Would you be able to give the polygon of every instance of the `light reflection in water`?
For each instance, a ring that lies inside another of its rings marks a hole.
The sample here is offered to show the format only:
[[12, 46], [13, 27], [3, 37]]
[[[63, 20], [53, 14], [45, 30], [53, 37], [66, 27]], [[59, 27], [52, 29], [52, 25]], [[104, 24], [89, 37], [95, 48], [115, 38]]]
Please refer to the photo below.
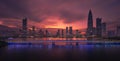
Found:
[[111, 44], [106, 44], [102, 45], [96, 44], [97, 45], [92, 44], [94, 45], [90, 44], [92, 45], [87, 44], [73, 43], [67, 43], [64, 45], [57, 44], [59, 45], [55, 44], [57, 43], [52, 43], [44, 44], [40, 43], [42, 44], [36, 44], [32, 45], [26, 44], [27, 45], [23, 44], [25, 45], [17, 44], [13, 45], [15, 44], [10, 45], [9, 44], [7, 48], [9, 49], [16, 48], [46, 48], [50, 49], [55, 48], [76, 48], [80, 49], [85, 48], [85, 49], [90, 48], [107, 48], [116, 47], [120, 47], [120, 45], [116, 44], [118, 45], [113, 44], [115, 45]]
[[[48, 38], [17, 38], [11, 40], [13, 41], [33, 41], [38, 40], [36, 41], [45, 40], [43, 41], [50, 40], [88, 40], [85, 38], [54, 38], [50, 37]], [[8, 39], [8, 41], [12, 41], [10, 40], [12, 39]]]
[[[23, 44], [25, 45], [15, 44], [9, 45], [2, 49], [1, 52], [2, 54], [0, 56], [5, 57], [3, 58], [9, 57], [10, 61], [14, 61], [16, 58], [16, 61], [18, 61], [18, 59], [21, 59], [25, 57], [25, 59], [29, 60], [30, 61], [35, 61], [33, 60], [38, 59], [40, 61], [43, 59], [44, 60], [46, 60], [47, 57], [48, 60], [46, 61], [53, 61], [51, 60], [53, 59], [57, 59], [54, 61], [59, 61], [61, 58], [61, 61], [67, 61], [63, 59], [67, 59], [71, 60], [72, 57], [74, 59], [71, 61], [86, 61], [86, 59], [96, 59], [96, 61], [98, 61], [98, 58], [101, 59], [101, 56], [103, 58], [107, 56], [109, 57], [110, 56], [111, 58], [112, 54], [113, 53], [117, 54], [120, 50], [120, 45], [116, 44], [118, 45], [112, 44], [103, 44], [105, 45], [101, 44], [103, 45], [99, 44], [92, 44], [82, 43], [82, 44], [77, 42], [75, 43], [65, 43], [63, 44], [65, 45], [56, 43], [52, 42], [54, 43], [48, 43], [32, 44]], [[0, 61], [4, 61], [7, 59], [4, 59]], [[48, 59], [51, 58], [52, 58], [52, 59]], [[102, 59], [101, 61], [103, 61]]]

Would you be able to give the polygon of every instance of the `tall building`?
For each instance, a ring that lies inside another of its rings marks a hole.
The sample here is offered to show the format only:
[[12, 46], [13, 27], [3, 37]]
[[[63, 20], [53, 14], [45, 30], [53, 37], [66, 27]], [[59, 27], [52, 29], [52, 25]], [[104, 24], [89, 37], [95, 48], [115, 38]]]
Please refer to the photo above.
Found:
[[60, 37], [60, 30], [59, 28], [56, 34], [57, 37]]
[[23, 38], [27, 37], [27, 18], [24, 18], [22, 21], [22, 37], [25, 37]]
[[101, 23], [102, 19], [101, 18], [97, 18], [96, 21], [96, 33], [97, 37], [101, 37], [102, 35], [102, 24]]
[[91, 10], [90, 10], [88, 15], [88, 19], [87, 28], [87, 35], [88, 37], [93, 35], [93, 18]]
[[39, 31], [39, 33], [40, 37], [44, 37], [44, 32], [41, 28]]
[[32, 26], [32, 36], [36, 37], [35, 36], [36, 32], [35, 30], [35, 26]]
[[120, 26], [117, 26], [117, 35], [116, 33], [117, 37], [120, 37]]
[[102, 37], [106, 37], [106, 23], [102, 23]]
[[80, 37], [79, 36], [79, 30], [76, 30], [76, 38]]
[[96, 29], [97, 28], [93, 27], [93, 36], [96, 36]]
[[69, 30], [69, 34], [72, 35], [73, 35], [72, 25], [71, 27], [70, 25]]
[[46, 37], [49, 37], [49, 33], [47, 29], [46, 31], [45, 29]]
[[68, 27], [66, 27], [66, 34], [68, 34]]
[[64, 30], [62, 28], [61, 34], [63, 38], [64, 36]]

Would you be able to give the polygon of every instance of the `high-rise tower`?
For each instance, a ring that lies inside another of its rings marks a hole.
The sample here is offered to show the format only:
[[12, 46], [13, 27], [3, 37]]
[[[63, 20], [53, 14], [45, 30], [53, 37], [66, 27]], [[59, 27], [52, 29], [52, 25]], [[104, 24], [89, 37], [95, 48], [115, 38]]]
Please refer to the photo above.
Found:
[[70, 26], [69, 29], [69, 34], [72, 35], [73, 33], [72, 34], [73, 29], [72, 31], [72, 26]]
[[105, 22], [101, 24], [102, 28], [102, 37], [106, 37], [106, 23]]
[[96, 21], [96, 28], [97, 32], [96, 33], [97, 37], [101, 37], [102, 35], [102, 22], [101, 24], [102, 20], [101, 18], [97, 18]]
[[64, 30], [62, 28], [61, 34], [63, 38], [64, 36]]
[[22, 22], [22, 26], [23, 30], [27, 30], [27, 18], [24, 18]]
[[68, 27], [66, 27], [66, 34], [68, 34]]
[[27, 37], [27, 18], [24, 18], [22, 21], [22, 29], [23, 33], [22, 31], [22, 37]]
[[119, 37], [120, 37], [120, 26], [117, 26], [117, 32], [116, 36]]
[[87, 28], [87, 35], [88, 37], [93, 35], [93, 18], [91, 10], [90, 10], [88, 15], [88, 19]]

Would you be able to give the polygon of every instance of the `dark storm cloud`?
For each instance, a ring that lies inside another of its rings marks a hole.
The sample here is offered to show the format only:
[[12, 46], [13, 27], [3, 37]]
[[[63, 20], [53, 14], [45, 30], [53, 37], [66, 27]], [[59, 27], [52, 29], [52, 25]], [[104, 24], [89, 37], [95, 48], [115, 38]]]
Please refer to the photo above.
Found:
[[[60, 19], [64, 20], [64, 23], [70, 23], [78, 21], [86, 20], [87, 18], [87, 16], [89, 9], [93, 9], [92, 10], [94, 17], [94, 21], [96, 18], [97, 17], [102, 17], [104, 22], [115, 21], [113, 20], [120, 21], [116, 18], [120, 18], [119, 15], [120, 17], [120, 0], [0, 0], [0, 18], [7, 18], [22, 19], [23, 17], [27, 17], [28, 18], [32, 21], [36, 22], [40, 22], [44, 21], [49, 18], [52, 17], [58, 17]], [[10, 21], [9, 19], [8, 21]], [[53, 22], [54, 24], [54, 21]]]
[[61, 11], [61, 13], [60, 18], [65, 20], [67, 20], [63, 22], [68, 23], [70, 23], [75, 22], [81, 20], [82, 20], [86, 17], [85, 16], [80, 14], [81, 13], [76, 13], [65, 11]]
[[27, 12], [25, 8], [25, 6], [21, 6], [25, 4], [21, 2], [23, 1], [21, 0], [0, 0], [0, 5], [1, 3], [0, 8], [0, 17], [5, 18], [12, 18], [10, 17], [15, 18], [17, 18], [22, 15], [23, 15]]
[[[68, 22], [70, 21], [70, 22], [74, 19], [76, 20], [77, 18], [77, 20], [81, 18], [84, 16], [79, 14], [75, 14], [71, 11], [70, 11], [71, 9], [66, 10], [68, 9], [66, 8], [72, 8], [70, 7], [74, 8], [74, 4], [76, 5], [77, 2], [81, 0], [73, 0], [75, 1], [71, 0], [0, 0], [1, 5], [0, 6], [1, 11], [0, 13], [0, 17], [3, 18], [16, 18], [27, 17], [32, 20], [35, 21], [41, 21], [46, 19], [51, 16], [61, 16], [59, 17], [67, 20], [64, 22]], [[72, 4], [70, 3], [75, 2]], [[69, 11], [71, 12], [66, 12]], [[79, 16], [80, 18], [78, 18]], [[69, 21], [68, 20], [69, 18]]]

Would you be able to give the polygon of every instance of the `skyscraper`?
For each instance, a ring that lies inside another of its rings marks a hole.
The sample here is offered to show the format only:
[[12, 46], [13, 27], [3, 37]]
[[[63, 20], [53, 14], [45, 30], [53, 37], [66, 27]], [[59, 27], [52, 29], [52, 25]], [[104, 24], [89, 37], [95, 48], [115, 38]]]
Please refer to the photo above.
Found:
[[106, 23], [102, 23], [102, 37], [106, 37]]
[[22, 37], [25, 37], [23, 38], [27, 37], [27, 18], [24, 18], [22, 21]]
[[41, 28], [39, 31], [39, 33], [40, 37], [44, 37], [44, 32]]
[[79, 30], [76, 30], [76, 38], [80, 37], [79, 36]]
[[46, 31], [45, 29], [46, 37], [49, 37], [49, 33], [47, 29]]
[[91, 10], [90, 10], [88, 15], [88, 19], [87, 28], [87, 35], [88, 37], [93, 35], [93, 18]]
[[97, 18], [96, 21], [96, 33], [97, 37], [101, 37], [102, 35], [102, 22], [101, 24], [102, 19], [101, 18]]
[[117, 35], [116, 33], [117, 37], [120, 37], [120, 26], [117, 26]]
[[35, 36], [36, 32], [35, 30], [35, 26], [32, 26], [32, 36], [36, 37]]
[[57, 37], [60, 37], [60, 30], [59, 28], [56, 34]]
[[69, 34], [72, 35], [73, 33], [72, 34], [73, 29], [72, 31], [72, 26], [70, 26], [69, 29]]
[[62, 28], [61, 34], [63, 38], [64, 36], [64, 30]]
[[68, 27], [66, 27], [66, 34], [68, 34]]

